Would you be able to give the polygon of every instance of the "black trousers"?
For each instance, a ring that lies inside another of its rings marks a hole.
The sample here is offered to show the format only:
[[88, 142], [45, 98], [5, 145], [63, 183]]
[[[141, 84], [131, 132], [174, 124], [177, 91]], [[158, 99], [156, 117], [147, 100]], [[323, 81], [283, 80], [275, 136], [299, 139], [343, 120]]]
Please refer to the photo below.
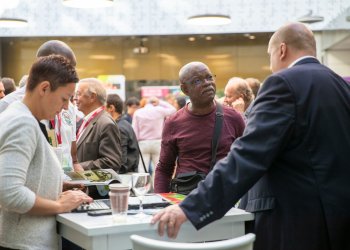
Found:
[[84, 249], [80, 247], [68, 240], [64, 238], [62, 238], [62, 250], [82, 250]]

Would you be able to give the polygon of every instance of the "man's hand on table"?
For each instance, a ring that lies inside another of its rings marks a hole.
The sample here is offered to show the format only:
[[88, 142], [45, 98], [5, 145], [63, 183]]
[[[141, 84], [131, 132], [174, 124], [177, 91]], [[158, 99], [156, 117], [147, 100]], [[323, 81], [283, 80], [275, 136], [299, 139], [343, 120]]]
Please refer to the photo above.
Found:
[[169, 238], [176, 238], [178, 233], [181, 226], [187, 219], [186, 215], [185, 214], [181, 208], [177, 205], [172, 205], [170, 206], [165, 208], [154, 215], [151, 221], [151, 224], [156, 224], [158, 221], [158, 235], [163, 236], [166, 229]]

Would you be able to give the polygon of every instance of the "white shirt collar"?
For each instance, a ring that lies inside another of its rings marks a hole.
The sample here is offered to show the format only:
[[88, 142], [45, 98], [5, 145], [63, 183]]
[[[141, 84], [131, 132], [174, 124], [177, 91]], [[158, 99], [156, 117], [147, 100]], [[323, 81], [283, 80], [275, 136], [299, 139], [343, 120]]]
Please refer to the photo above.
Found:
[[89, 114], [84, 117], [84, 120], [87, 121], [88, 121], [93, 114], [99, 109], [102, 107], [99, 107], [97, 108], [89, 113]]
[[317, 59], [313, 56], [305, 56], [301, 57], [292, 62], [288, 67], [289, 68], [291, 68], [292, 67], [300, 61], [307, 58], [312, 58]]

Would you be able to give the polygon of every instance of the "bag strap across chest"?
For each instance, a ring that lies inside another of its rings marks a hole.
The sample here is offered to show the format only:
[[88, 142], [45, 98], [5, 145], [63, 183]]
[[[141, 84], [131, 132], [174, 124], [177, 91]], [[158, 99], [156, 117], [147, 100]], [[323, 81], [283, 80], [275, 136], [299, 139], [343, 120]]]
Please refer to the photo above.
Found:
[[214, 131], [212, 141], [212, 154], [210, 166], [210, 170], [208, 171], [211, 171], [214, 166], [216, 162], [216, 157], [219, 141], [219, 140], [221, 133], [223, 121], [223, 115], [224, 117], [222, 106], [221, 104], [217, 102], [216, 105], [216, 113], [215, 120]]

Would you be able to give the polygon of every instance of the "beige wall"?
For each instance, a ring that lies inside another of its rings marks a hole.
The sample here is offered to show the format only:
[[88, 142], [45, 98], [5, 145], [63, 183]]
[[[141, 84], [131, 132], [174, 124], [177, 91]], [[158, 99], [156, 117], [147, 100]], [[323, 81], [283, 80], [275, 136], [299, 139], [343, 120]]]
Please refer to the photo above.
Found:
[[324, 64], [341, 76], [350, 76], [350, 34], [348, 30], [341, 30], [337, 31], [324, 31], [316, 33], [316, 38], [318, 50], [318, 57], [322, 62]]
[[333, 70], [338, 74], [341, 76], [350, 76], [350, 47], [349, 50], [330, 50], [326, 52], [326, 64]]
[[[218, 89], [223, 89], [229, 78], [234, 76], [247, 77], [254, 77], [262, 80], [270, 73], [268, 56], [266, 52], [269, 34], [258, 35], [256, 40], [250, 40], [238, 34], [234, 35], [222, 35], [214, 36], [209, 42], [202, 37], [197, 37], [196, 42], [189, 42], [186, 36], [148, 37], [148, 41], [144, 43], [151, 50], [147, 55], [133, 54], [133, 48], [139, 45], [139, 38], [121, 37], [69, 38], [57, 38], [68, 43], [73, 49], [77, 57], [77, 68], [80, 78], [93, 77], [102, 74], [122, 74], [126, 76], [126, 80], [163, 80], [176, 81], [178, 77], [178, 72], [181, 66], [191, 61], [201, 61], [207, 64], [217, 77]], [[23, 74], [27, 73], [35, 57], [37, 48], [44, 42], [52, 38], [7, 38], [2, 40], [2, 74], [13, 78], [18, 82]], [[91, 55], [108, 55], [114, 58], [103, 60], [91, 59]]]

